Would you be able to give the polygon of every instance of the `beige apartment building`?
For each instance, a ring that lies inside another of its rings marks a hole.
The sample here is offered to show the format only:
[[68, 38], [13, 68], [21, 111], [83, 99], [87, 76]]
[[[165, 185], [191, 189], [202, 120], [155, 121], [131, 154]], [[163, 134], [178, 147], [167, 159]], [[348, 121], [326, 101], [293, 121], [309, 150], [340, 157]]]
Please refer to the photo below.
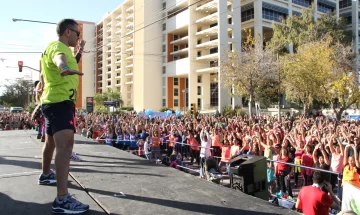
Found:
[[[227, 105], [242, 105], [241, 99], [229, 96], [229, 89], [224, 88], [218, 80], [222, 79], [219, 67], [229, 51], [241, 49], [242, 37], [242, 29], [251, 29], [254, 34], [259, 35], [267, 42], [272, 36], [272, 22], [279, 22], [283, 18], [294, 15], [301, 15], [302, 9], [311, 7], [314, 3], [317, 12], [317, 16], [323, 13], [336, 12], [337, 16], [343, 16], [349, 18], [349, 27], [358, 33], [359, 23], [358, 17], [359, 7], [357, 3], [350, 0], [203, 0], [127, 0], [110, 13], [106, 14], [96, 27], [97, 42], [96, 71], [96, 92], [103, 92], [108, 89], [112, 89], [120, 91], [126, 106], [133, 106], [135, 110], [152, 109], [157, 112], [162, 106], [180, 110], [189, 109], [191, 103], [196, 103], [198, 109], [202, 111], [220, 109]], [[355, 33], [357, 42], [357, 51], [359, 47], [359, 35]]]

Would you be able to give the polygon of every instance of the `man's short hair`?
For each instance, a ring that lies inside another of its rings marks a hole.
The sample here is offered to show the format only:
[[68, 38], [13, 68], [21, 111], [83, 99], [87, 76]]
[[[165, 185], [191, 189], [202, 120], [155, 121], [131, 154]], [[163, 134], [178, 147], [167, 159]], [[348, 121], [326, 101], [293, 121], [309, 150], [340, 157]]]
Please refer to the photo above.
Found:
[[75, 20], [71, 19], [64, 19], [60, 21], [57, 25], [57, 30], [56, 28], [57, 34], [59, 37], [63, 35], [67, 28], [71, 27], [75, 25], [79, 25], [78, 24]]
[[315, 171], [313, 174], [313, 183], [320, 184], [324, 182], [324, 173], [320, 171]]
[[40, 81], [39, 82], [38, 80], [34, 82], [34, 87], [36, 87]]

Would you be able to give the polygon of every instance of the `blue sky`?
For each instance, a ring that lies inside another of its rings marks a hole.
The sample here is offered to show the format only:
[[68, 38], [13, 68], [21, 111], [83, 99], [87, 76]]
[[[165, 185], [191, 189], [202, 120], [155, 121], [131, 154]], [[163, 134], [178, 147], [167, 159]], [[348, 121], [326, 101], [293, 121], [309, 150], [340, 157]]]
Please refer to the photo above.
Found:
[[[77, 20], [88, 21], [97, 23], [108, 12], [113, 10], [123, 2], [123, 0], [107, 0], [103, 1], [75, 0], [48, 1], [42, 0], [13, 0], [1, 5], [0, 14], [1, 25], [0, 34], [0, 52], [41, 52], [49, 42], [56, 39], [55, 25], [42, 24], [26, 22], [13, 22], [12, 18], [41, 21], [56, 22], [64, 18], [72, 18]], [[30, 78], [32, 74], [34, 81], [38, 74], [35, 72], [32, 73], [28, 69], [24, 69], [22, 74], [15, 68], [7, 68], [8, 66], [13, 67], [17, 67], [17, 61], [22, 60], [24, 64], [39, 69], [39, 64], [40, 54], [6, 54], [0, 53], [0, 86], [6, 78], [12, 80], [21, 77]], [[2, 58], [7, 60], [1, 61]], [[2, 89], [0, 90], [1, 95]]]

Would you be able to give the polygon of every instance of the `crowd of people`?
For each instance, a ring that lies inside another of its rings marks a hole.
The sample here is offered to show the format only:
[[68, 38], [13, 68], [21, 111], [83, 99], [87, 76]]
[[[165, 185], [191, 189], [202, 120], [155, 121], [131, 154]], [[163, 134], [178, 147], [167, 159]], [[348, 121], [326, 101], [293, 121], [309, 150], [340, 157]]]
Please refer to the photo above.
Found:
[[[132, 113], [123, 115], [86, 114], [78, 116], [77, 132], [82, 135], [115, 147], [134, 152], [148, 159], [163, 160], [162, 154], [169, 159], [171, 164], [182, 164], [183, 159], [189, 157], [191, 163], [196, 162], [202, 167], [206, 158], [213, 157], [218, 159], [220, 167], [228, 165], [231, 158], [241, 154], [264, 156], [269, 159], [268, 166], [268, 173], [269, 192], [274, 196], [285, 198], [294, 197], [290, 181], [293, 180], [298, 188], [303, 186], [312, 185], [314, 170], [291, 166], [280, 162], [295, 164], [333, 172], [321, 174], [324, 180], [330, 183], [332, 190], [341, 189], [342, 184], [348, 183], [360, 189], [360, 166], [359, 162], [360, 140], [360, 123], [345, 119], [340, 121], [336, 121], [323, 116], [311, 117], [283, 117], [280, 123], [277, 118], [268, 116], [250, 118], [245, 115], [229, 118], [221, 116], [199, 115], [195, 120], [190, 117], [179, 117], [156, 118], [138, 117]], [[224, 174], [228, 174], [228, 168], [220, 168]], [[202, 168], [200, 168], [201, 177], [205, 177]], [[341, 180], [338, 188], [338, 174]]]
[[[358, 122], [345, 119], [340, 121], [336, 121], [322, 116], [312, 117], [283, 117], [280, 123], [276, 117], [265, 116], [250, 118], [246, 115], [242, 116], [230, 117], [207, 115], [198, 115], [196, 120], [189, 116], [177, 117], [173, 115], [165, 118], [156, 117], [152, 118], [139, 116], [134, 111], [121, 115], [114, 115], [78, 112], [76, 119], [76, 132], [81, 135], [94, 140], [138, 155], [150, 160], [160, 161], [176, 168], [184, 166], [183, 159], [188, 159], [190, 163], [199, 164], [201, 177], [205, 178], [203, 167], [205, 160], [211, 157], [218, 159], [219, 169], [224, 175], [228, 174], [228, 165], [232, 157], [243, 154], [252, 155], [259, 155], [268, 158], [268, 166], [267, 177], [271, 196], [285, 198], [294, 197], [290, 180], [295, 181], [295, 187], [301, 187], [313, 184], [320, 176], [313, 178], [314, 170], [291, 166], [280, 162], [290, 163], [338, 173], [341, 177], [340, 187], [338, 187], [338, 174], [322, 173], [323, 180], [330, 183], [325, 185], [333, 190], [340, 189], [344, 183], [348, 183], [360, 189], [360, 163], [359, 159], [360, 145], [360, 126]], [[31, 129], [38, 125], [32, 121], [28, 113], [0, 113], [1, 124], [2, 130]], [[330, 203], [328, 207], [336, 207]]]

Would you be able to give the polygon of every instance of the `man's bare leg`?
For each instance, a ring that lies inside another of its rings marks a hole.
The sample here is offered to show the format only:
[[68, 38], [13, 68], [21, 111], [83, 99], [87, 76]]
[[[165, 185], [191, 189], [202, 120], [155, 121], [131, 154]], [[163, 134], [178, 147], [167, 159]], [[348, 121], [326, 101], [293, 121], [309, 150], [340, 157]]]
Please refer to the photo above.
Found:
[[56, 169], [57, 187], [57, 191], [58, 199], [61, 200], [68, 194], [68, 175], [69, 171], [70, 159], [73, 147], [74, 139], [74, 131], [70, 129], [65, 129], [67, 130], [62, 130], [55, 133], [53, 137], [54, 137], [56, 148], [55, 163]]
[[45, 137], [45, 143], [42, 150], [42, 173], [46, 175], [50, 173], [50, 167], [55, 147], [55, 143], [53, 137], [46, 134]]

